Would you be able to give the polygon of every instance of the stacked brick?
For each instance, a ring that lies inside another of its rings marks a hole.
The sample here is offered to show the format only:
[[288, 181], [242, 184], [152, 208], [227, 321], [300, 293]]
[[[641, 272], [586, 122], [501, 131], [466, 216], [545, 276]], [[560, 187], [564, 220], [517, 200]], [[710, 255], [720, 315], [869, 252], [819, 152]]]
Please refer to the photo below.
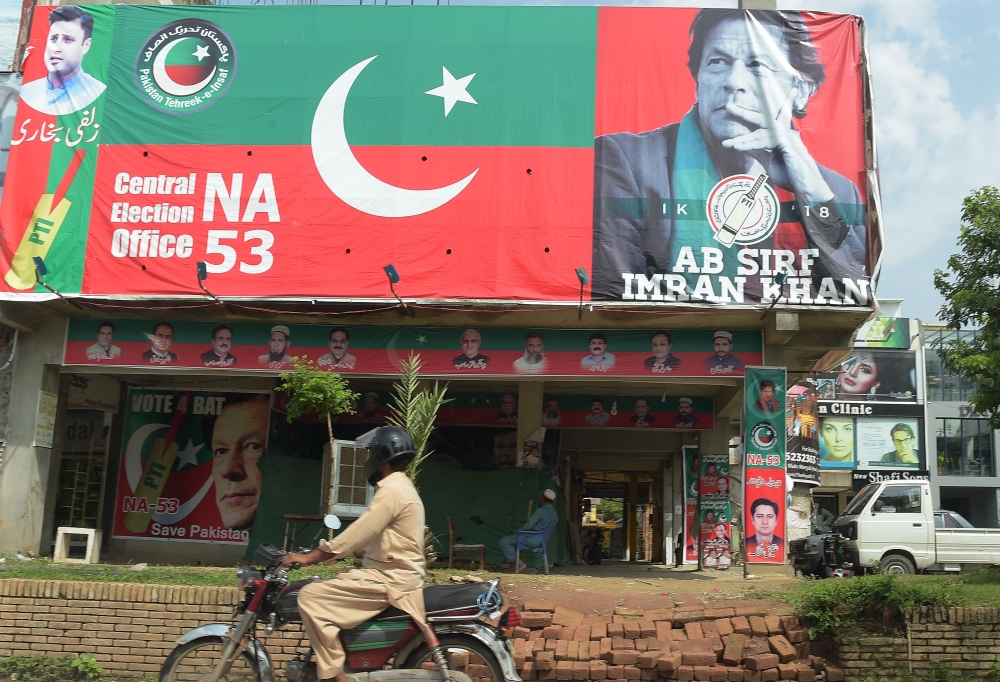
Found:
[[[611, 682], [615, 681], [694, 680], [715, 681], [814, 680], [814, 669], [801, 662], [809, 657], [809, 644], [796, 619], [787, 612], [769, 613], [753, 607], [711, 609], [695, 606], [643, 611], [618, 608], [612, 616], [594, 617], [540, 603], [521, 603], [523, 625], [512, 632], [515, 664], [524, 681], [538, 680]], [[231, 622], [236, 588], [183, 587], [84, 582], [1, 579], [0, 584], [0, 657], [21, 654], [73, 655], [91, 651], [103, 667], [118, 678], [137, 677], [156, 673], [182, 633], [210, 622]], [[303, 651], [302, 633], [293, 626], [263, 638], [279, 672], [285, 662]], [[490, 682], [489, 671], [476, 660], [464, 661], [461, 654], [452, 657], [452, 666], [464, 671], [476, 682]], [[828, 682], [843, 680], [837, 669], [826, 667]]]
[[[879, 676], [929, 678], [933, 669], [945, 668], [953, 679], [981, 679], [989, 676], [1000, 656], [1000, 609], [984, 607], [963, 608], [923, 607], [907, 610], [905, 616], [909, 640], [905, 637], [864, 636], [834, 637], [834, 655], [842, 665], [849, 682], [858, 682], [870, 678], [877, 671]], [[944, 672], [937, 675], [944, 679]]]
[[[612, 681], [695, 680], [710, 682], [766, 682], [782, 680], [812, 681], [817, 677], [814, 668], [802, 662], [809, 657], [809, 643], [795, 616], [772, 614], [753, 607], [715, 609], [692, 606], [658, 610], [617, 609], [612, 617], [586, 617], [581, 613], [540, 602], [529, 601], [521, 605], [522, 627], [513, 630], [515, 661], [522, 679], [567, 682], [574, 680]], [[827, 667], [826, 679], [835, 682], [844, 679], [839, 670]]]

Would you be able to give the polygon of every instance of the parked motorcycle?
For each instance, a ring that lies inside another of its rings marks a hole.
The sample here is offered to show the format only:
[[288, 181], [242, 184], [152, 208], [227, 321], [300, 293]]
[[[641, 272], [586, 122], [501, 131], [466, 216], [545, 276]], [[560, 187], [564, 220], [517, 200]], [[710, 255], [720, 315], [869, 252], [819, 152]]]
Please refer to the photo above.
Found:
[[842, 578], [853, 577], [853, 565], [849, 562], [841, 542], [845, 539], [838, 533], [828, 533], [816, 534], [803, 539], [789, 541], [789, 559], [793, 568], [804, 576], [820, 578]]
[[[503, 632], [522, 623], [515, 606], [503, 613], [498, 579], [482, 583], [425, 587], [423, 593], [429, 623], [421, 627], [404, 611], [391, 607], [355, 628], [341, 631], [340, 640], [346, 653], [345, 671], [361, 682], [472, 682], [469, 676], [452, 668], [478, 664], [477, 677], [490, 678], [491, 682], [521, 682], [512, 657], [513, 645]], [[286, 553], [265, 542], [255, 550], [253, 565], [237, 569], [237, 586], [244, 594], [233, 615], [241, 618], [236, 624], [215, 623], [198, 627], [183, 635], [161, 668], [159, 682], [274, 682], [274, 669], [267, 649], [257, 636], [257, 626], [263, 620], [265, 636], [301, 620], [297, 602], [299, 591], [318, 577], [290, 582], [285, 568], [280, 565]], [[283, 671], [288, 682], [317, 682], [317, 672], [311, 647], [288, 663]], [[500, 620], [495, 627], [483, 621], [484, 617]], [[303, 631], [301, 643], [309, 643]]]

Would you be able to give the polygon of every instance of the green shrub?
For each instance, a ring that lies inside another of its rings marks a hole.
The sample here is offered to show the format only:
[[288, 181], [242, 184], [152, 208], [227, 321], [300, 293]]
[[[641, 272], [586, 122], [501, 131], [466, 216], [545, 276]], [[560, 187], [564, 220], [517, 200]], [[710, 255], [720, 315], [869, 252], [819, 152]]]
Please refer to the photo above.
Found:
[[31, 682], [81, 682], [96, 679], [104, 671], [91, 653], [85, 653], [78, 656], [52, 657], [44, 655], [30, 656], [14, 656], [0, 660], [0, 676], [15, 676], [19, 679]]
[[808, 620], [810, 637], [833, 630], [860, 626], [880, 626], [884, 630], [896, 630], [902, 627], [902, 616], [905, 609], [921, 606], [956, 606], [956, 599], [950, 590], [950, 583], [946, 581], [923, 582], [919, 577], [907, 577], [892, 575], [871, 575], [845, 579], [831, 579], [813, 582], [792, 600], [797, 612]]

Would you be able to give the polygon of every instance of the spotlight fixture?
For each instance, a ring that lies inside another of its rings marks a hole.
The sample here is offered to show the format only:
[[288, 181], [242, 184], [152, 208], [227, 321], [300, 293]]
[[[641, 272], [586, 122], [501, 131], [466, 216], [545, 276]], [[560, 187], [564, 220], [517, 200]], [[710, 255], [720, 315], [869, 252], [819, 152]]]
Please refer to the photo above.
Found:
[[390, 289], [392, 293], [400, 304], [404, 311], [408, 312], [413, 317], [413, 312], [409, 309], [407, 305], [396, 291], [395, 286], [401, 279], [399, 273], [392, 263], [383, 266], [383, 269], [389, 281]]
[[[213, 300], [220, 306], [225, 306], [229, 310], [225, 303], [211, 292], [203, 283], [208, 277], [207, 263], [203, 261], [196, 262], [198, 284], [201, 289]], [[231, 309], [230, 312], [234, 312]]]
[[583, 299], [585, 286], [590, 282], [586, 268], [582, 266], [575, 268], [575, 273], [580, 283], [580, 295], [578, 313], [578, 320], [582, 320]]
[[70, 304], [80, 310], [84, 309], [74, 301], [65, 297], [58, 291], [42, 280], [42, 276], [47, 274], [47, 269], [42, 258], [37, 256], [32, 257], [35, 266], [36, 282], [64, 301]]
[[[767, 315], [784, 296], [782, 287], [779, 291], [778, 295], [760, 317], [760, 320], [764, 320]], [[774, 282], [781, 287], [788, 281], [788, 274], [785, 272], [778, 272], [774, 278]]]

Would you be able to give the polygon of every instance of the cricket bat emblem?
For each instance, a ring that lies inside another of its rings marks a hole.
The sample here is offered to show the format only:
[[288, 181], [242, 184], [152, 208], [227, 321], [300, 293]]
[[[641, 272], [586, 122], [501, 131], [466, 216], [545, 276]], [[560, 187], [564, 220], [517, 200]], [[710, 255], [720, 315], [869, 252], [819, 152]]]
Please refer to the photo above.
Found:
[[760, 173], [749, 191], [742, 195], [727, 216], [723, 224], [716, 234], [715, 239], [727, 247], [731, 246], [756, 205], [756, 195], [768, 178], [768, 174]]
[[65, 196], [84, 159], [85, 151], [79, 148], [71, 160], [54, 193], [42, 195], [35, 207], [20, 243], [11, 261], [11, 268], [4, 276], [4, 281], [14, 290], [27, 290], [33, 288], [37, 280], [33, 257], [45, 259], [71, 207], [71, 203]]

